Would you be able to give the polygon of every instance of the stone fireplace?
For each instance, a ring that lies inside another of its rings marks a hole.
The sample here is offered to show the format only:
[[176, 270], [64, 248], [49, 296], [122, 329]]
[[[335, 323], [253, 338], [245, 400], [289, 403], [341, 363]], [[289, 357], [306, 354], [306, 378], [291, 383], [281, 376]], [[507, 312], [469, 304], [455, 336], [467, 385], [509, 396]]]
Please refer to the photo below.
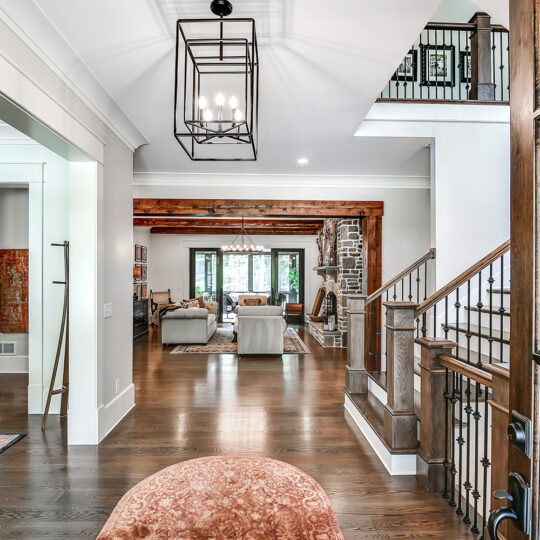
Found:
[[347, 329], [348, 324], [347, 309], [347, 295], [361, 293], [363, 288], [363, 246], [360, 219], [344, 219], [338, 221], [336, 229], [335, 251], [337, 260], [335, 265], [321, 265], [314, 269], [323, 279], [323, 287], [325, 291], [325, 297], [320, 314], [324, 319], [327, 312], [327, 300], [329, 293], [333, 293], [337, 301], [337, 317], [335, 330], [325, 330], [323, 321], [308, 320], [309, 333], [325, 348], [339, 348], [347, 346]]

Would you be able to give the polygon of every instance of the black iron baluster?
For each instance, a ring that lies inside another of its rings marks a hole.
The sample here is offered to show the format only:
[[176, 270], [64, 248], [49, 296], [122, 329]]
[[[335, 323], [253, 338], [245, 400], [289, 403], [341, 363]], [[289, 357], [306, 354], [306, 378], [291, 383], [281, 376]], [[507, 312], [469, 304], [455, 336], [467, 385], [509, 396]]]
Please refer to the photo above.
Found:
[[504, 317], [505, 312], [504, 303], [504, 254], [500, 259], [500, 276], [501, 274], [500, 282], [501, 286], [500, 293], [500, 305], [499, 309], [500, 317], [500, 353], [499, 362], [503, 362], [504, 356], [503, 357], [504, 347], [503, 339]]
[[[435, 69], [435, 101], [439, 98], [438, 94], [439, 88], [438, 84], [439, 78], [438, 69]], [[434, 31], [435, 43], [435, 47], [437, 51], [438, 45], [438, 32], [436, 28]]]
[[[506, 51], [506, 65], [509, 66], [510, 57], [509, 46], [509, 35], [507, 32], [506, 35], [507, 44]], [[509, 99], [510, 83], [509, 68], [508, 66], [507, 71], [507, 78], [508, 84], [507, 82], [508, 101]]]
[[374, 355], [373, 348], [373, 303], [372, 301], [369, 305], [370, 332], [369, 353], [369, 372], [373, 374], [373, 359]]
[[470, 279], [467, 282], [467, 323], [466, 342], [467, 346], [466, 357], [466, 362], [470, 365], [470, 341], [472, 336], [471, 332], [470, 317]]
[[[445, 54], [446, 42], [446, 31], [444, 28], [442, 31], [442, 39], [443, 43], [442, 44], [443, 50], [443, 54]], [[446, 99], [447, 87], [444, 80], [443, 81], [442, 85], [443, 95], [443, 99]], [[447, 70], [452, 69], [455, 67], [453, 66], [447, 66]]]
[[[426, 80], [428, 80], [429, 70], [429, 57], [430, 35], [430, 31], [428, 28], [427, 32], [427, 36], [426, 53], [424, 57], [426, 61], [425, 62], [424, 67], [426, 71]], [[431, 86], [429, 81], [427, 84], [427, 95], [428, 93], [427, 99], [429, 100], [431, 97]]]
[[[377, 334], [377, 341], [379, 344], [379, 348], [382, 346], [382, 312], [384, 308], [382, 301], [382, 299], [379, 299], [378, 302], [379, 320], [381, 324], [379, 324], [379, 328]], [[378, 356], [376, 360], [378, 367], [378, 373], [380, 376], [381, 370], [381, 350], [378, 351]], [[385, 353], [386, 351], [386, 341], [385, 343]], [[385, 317], [386, 318], [386, 313]]]
[[475, 423], [474, 461], [474, 488], [472, 492], [472, 496], [474, 501], [473, 512], [473, 523], [471, 529], [473, 533], [479, 533], [478, 524], [478, 501], [480, 497], [480, 493], [478, 488], [479, 474], [479, 465], [478, 467], [479, 459], [479, 422], [481, 415], [479, 411], [479, 407], [480, 387], [479, 383], [475, 383], [475, 409], [473, 415]]
[[452, 411], [450, 419], [450, 433], [451, 439], [450, 448], [451, 452], [450, 475], [451, 477], [450, 496], [449, 505], [456, 508], [455, 495], [456, 490], [455, 487], [455, 481], [457, 473], [456, 463], [455, 446], [455, 409], [457, 401], [456, 394], [456, 388], [457, 380], [456, 373], [452, 370], [452, 392], [450, 400], [452, 405]]
[[[422, 337], [426, 337], [427, 335], [427, 312], [422, 313]], [[424, 262], [424, 296], [423, 300], [424, 302], [427, 298], [427, 262]]]
[[491, 36], [492, 48], [492, 77], [494, 89], [494, 96], [496, 96], [496, 90], [497, 86], [496, 79], [496, 48], [495, 35], [492, 31]]
[[470, 399], [471, 393], [471, 381], [469, 377], [466, 377], [467, 381], [466, 396], [466, 404], [465, 411], [467, 416], [466, 437], [466, 477], [464, 485], [465, 491], [465, 515], [463, 521], [467, 524], [471, 524], [470, 513], [470, 494], [472, 487], [470, 480], [470, 452], [471, 442], [470, 438], [471, 416], [472, 411]]
[[490, 274], [488, 279], [489, 287], [489, 334], [488, 338], [489, 348], [489, 364], [492, 364], [493, 360], [493, 344], [494, 340], [493, 333], [493, 285], [494, 281], [493, 274], [493, 263], [491, 263], [489, 269]]
[[[466, 30], [466, 37], [465, 35], [466, 42], [465, 53], [464, 57], [465, 57], [467, 63], [465, 71], [466, 75], [468, 74], [468, 64], [470, 63], [471, 59], [469, 55], [470, 49], [471, 51], [470, 44], [470, 34], [469, 30]], [[467, 100], [469, 100], [469, 97], [471, 82], [470, 78], [466, 76], [466, 87], [465, 85]]]
[[433, 337], [436, 338], [437, 336], [437, 305], [436, 303], [433, 307]]
[[[388, 350], [387, 344], [388, 338], [388, 334], [386, 331], [385, 336], [385, 349], [384, 353], [385, 357], [385, 368], [386, 370], [387, 362], [387, 348]], [[385, 321], [387, 321], [387, 317], [388, 313], [387, 309], [385, 309]], [[388, 288], [386, 291], [386, 302], [388, 302], [388, 297], [389, 299], [388, 292]]]
[[503, 61], [503, 57], [504, 51], [503, 53], [502, 36], [502, 32], [499, 32], [499, 36], [500, 38], [499, 42], [500, 54], [500, 79], [501, 101], [505, 100], [504, 99], [503, 93], [504, 91], [503, 72], [504, 66]]
[[404, 301], [404, 278], [402, 278], [401, 283], [401, 301]]
[[482, 533], [481, 540], [484, 539], [485, 528], [487, 519], [487, 500], [490, 495], [487, 490], [488, 474], [488, 469], [491, 464], [488, 455], [488, 431], [489, 427], [488, 422], [488, 404], [489, 390], [486, 385], [484, 388], [484, 443], [483, 456], [481, 463], [484, 471], [483, 480], [483, 487], [482, 496], [483, 500], [482, 523]]
[[[450, 44], [451, 50], [453, 47], [453, 30], [450, 30]], [[454, 89], [453, 84], [450, 88], [451, 98], [453, 101], [454, 97]], [[454, 67], [453, 65], [452, 68]], [[459, 57], [459, 54], [458, 55]], [[459, 82], [458, 83], [459, 85]]]
[[459, 435], [457, 439], [458, 445], [458, 459], [459, 463], [458, 468], [458, 499], [457, 503], [456, 514], [463, 515], [462, 503], [463, 471], [463, 447], [465, 443], [463, 436], [463, 376], [459, 374], [459, 389], [458, 393], [459, 413], [459, 418], [458, 422], [459, 426]]
[[[459, 77], [458, 82], [458, 99], [461, 100], [462, 88], [461, 77]], [[459, 29], [457, 33], [458, 47], [458, 51], [461, 51], [461, 33], [462, 33]], [[458, 71], [465, 68], [464, 67], [460, 67], [462, 62], [461, 55], [462, 54], [457, 53], [459, 54], [458, 65]]]
[[459, 310], [461, 306], [459, 299], [459, 287], [458, 287], [455, 292], [456, 292], [456, 301], [454, 305], [456, 310], [456, 323], [455, 321], [456, 328], [455, 332], [456, 336], [456, 357], [460, 357], [459, 344], [460, 333], [459, 330]]
[[448, 337], [448, 330], [449, 332], [448, 323], [448, 296], [446, 296], [444, 300], [445, 300], [445, 315], [444, 330], [445, 338], [447, 341]]
[[448, 454], [449, 444], [449, 403], [450, 399], [449, 384], [449, 372], [447, 367], [445, 370], [445, 389], [443, 395], [445, 399], [445, 442], [444, 446], [445, 450], [444, 467], [445, 468], [444, 481], [443, 497], [447, 499], [449, 498], [448, 487], [448, 480], [450, 473], [450, 463]]
[[[417, 271], [416, 282], [417, 286], [416, 297], [416, 302], [419, 303], [420, 293], [420, 280], [419, 267], [417, 267]], [[417, 337], [420, 337], [420, 319], [418, 316], [416, 319], [417, 335]]]
[[476, 305], [478, 310], [478, 326], [479, 330], [478, 335], [478, 359], [476, 363], [477, 367], [481, 368], [483, 364], [482, 361], [482, 339], [480, 330], [482, 327], [482, 316], [483, 304], [481, 300], [482, 280], [482, 271], [480, 271], [478, 275], [478, 301]]
[[[421, 58], [420, 63], [422, 66], [422, 59], [424, 52], [422, 37], [422, 33], [421, 31], [419, 42], [419, 57]], [[421, 82], [422, 80], [422, 76], [420, 73], [420, 78], [419, 76], [420, 82], [419, 87], [420, 99], [423, 99], [423, 87]]]
[[409, 302], [412, 302], [413, 295], [412, 294], [412, 272], [411, 272], [408, 277], [409, 277], [409, 294], [408, 296]]
[[395, 302], [397, 300], [396, 285], [397, 284], [394, 284], [393, 289], [393, 301]]
[[411, 84], [412, 98], [414, 101], [415, 97], [415, 74], [417, 73], [416, 68], [417, 70], [415, 59], [415, 50], [414, 43], [411, 48], [412, 53], [411, 64], [412, 68], [411, 79]]

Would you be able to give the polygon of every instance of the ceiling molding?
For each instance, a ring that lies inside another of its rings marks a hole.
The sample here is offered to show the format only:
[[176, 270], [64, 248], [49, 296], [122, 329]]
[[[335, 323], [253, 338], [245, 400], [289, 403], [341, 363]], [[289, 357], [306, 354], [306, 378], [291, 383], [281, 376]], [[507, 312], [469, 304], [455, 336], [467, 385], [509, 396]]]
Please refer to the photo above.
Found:
[[[10, 14], [4, 6], [0, 6], [0, 16], [3, 21], [32, 52], [81, 99], [86, 106], [110, 129], [133, 151], [148, 142], [97, 79], [92, 72], [39, 6], [33, 0], [29, 2], [16, 2], [10, 5]], [[35, 42], [16, 21], [16, 9], [22, 9], [18, 13], [26, 25], [30, 19], [48, 23], [39, 25], [41, 36], [40, 43]], [[54, 53], [55, 45], [60, 39], [62, 43], [64, 56], [60, 59], [60, 55]], [[68, 71], [77, 74], [77, 83], [68, 75]], [[28, 12], [34, 9], [34, 15]], [[45, 44], [49, 45], [45, 51]]]
[[274, 188], [278, 187], [297, 188], [367, 188], [430, 189], [430, 176], [367, 175], [337, 175], [245, 174], [228, 174], [157, 172], [134, 172], [133, 186], [221, 186], [226, 185], [232, 187], [263, 187]]

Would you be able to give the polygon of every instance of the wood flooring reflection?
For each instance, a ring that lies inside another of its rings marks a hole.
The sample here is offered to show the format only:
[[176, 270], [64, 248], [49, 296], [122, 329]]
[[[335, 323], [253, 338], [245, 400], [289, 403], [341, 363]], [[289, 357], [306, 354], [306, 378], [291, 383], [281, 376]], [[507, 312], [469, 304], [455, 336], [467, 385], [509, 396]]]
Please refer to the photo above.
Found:
[[440, 496], [424, 492], [413, 477], [390, 477], [343, 409], [345, 350], [323, 350], [301, 327], [299, 333], [314, 354], [276, 358], [237, 358], [230, 355], [169, 355], [170, 349], [162, 349], [157, 332], [138, 340], [134, 347], [134, 381], [136, 385], [136, 407], [99, 447], [65, 447], [65, 423], [52, 415], [45, 435], [40, 432], [40, 416], [26, 416], [26, 376], [0, 374], [0, 430], [6, 432], [27, 431], [28, 436], [0, 456], [0, 538], [94, 538], [121, 496], [137, 482], [162, 468], [186, 459], [215, 454], [251, 454], [269, 456], [291, 463], [312, 475], [328, 493], [347, 539], [439, 538], [450, 539], [475, 538]]

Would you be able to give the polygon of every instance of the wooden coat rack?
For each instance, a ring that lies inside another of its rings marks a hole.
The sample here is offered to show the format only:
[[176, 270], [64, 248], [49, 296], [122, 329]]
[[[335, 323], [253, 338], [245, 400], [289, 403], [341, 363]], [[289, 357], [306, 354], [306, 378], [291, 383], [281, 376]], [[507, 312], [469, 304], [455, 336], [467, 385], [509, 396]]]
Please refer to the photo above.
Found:
[[[69, 376], [69, 242], [65, 241], [61, 244], [51, 244], [52, 246], [64, 248], [64, 259], [65, 277], [64, 281], [53, 281], [53, 284], [61, 284], [65, 286], [63, 311], [55, 361], [50, 383], [42, 424], [42, 430], [45, 430], [48, 415], [51, 401], [53, 395], [62, 394], [61, 401], [60, 416], [67, 416], [68, 402]], [[58, 369], [64, 338], [65, 336], [64, 358], [62, 387], [58, 389], [54, 389], [56, 376]]]

